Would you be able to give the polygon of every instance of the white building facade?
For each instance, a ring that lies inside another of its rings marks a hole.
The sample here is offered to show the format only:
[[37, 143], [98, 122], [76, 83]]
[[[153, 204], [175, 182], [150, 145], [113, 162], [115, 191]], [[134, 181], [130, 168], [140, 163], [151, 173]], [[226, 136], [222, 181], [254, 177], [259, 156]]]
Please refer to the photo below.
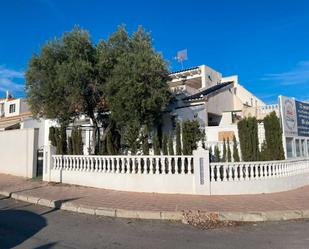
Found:
[[[198, 120], [201, 128], [205, 130], [206, 138], [206, 143], [208, 147], [213, 147], [216, 145], [222, 146], [223, 139], [232, 141], [234, 135], [238, 142], [237, 122], [245, 117], [254, 116], [260, 121], [268, 114], [274, 111], [279, 115], [279, 107], [277, 104], [273, 105], [267, 105], [260, 99], [243, 87], [238, 81], [238, 76], [236, 75], [225, 77], [220, 73], [205, 65], [175, 72], [170, 75], [172, 79], [168, 84], [177, 101], [167, 114], [165, 114], [163, 131], [168, 132], [175, 128], [176, 120], [182, 121], [187, 120]], [[265, 140], [263, 124], [259, 123], [259, 136], [260, 144]]]

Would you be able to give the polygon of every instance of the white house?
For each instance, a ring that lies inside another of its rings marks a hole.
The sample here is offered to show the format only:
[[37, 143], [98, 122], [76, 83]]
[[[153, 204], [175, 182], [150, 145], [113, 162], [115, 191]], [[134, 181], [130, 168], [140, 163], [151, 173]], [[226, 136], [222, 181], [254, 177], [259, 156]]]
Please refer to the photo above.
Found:
[[[229, 138], [230, 142], [235, 134], [238, 141], [237, 121], [244, 117], [255, 116], [258, 120], [262, 120], [266, 115], [273, 111], [279, 112], [279, 105], [267, 105], [261, 100], [242, 86], [238, 81], [238, 76], [236, 75], [225, 77], [220, 73], [205, 65], [174, 72], [170, 75], [172, 79], [168, 84], [171, 90], [175, 95], [177, 101], [170, 106], [168, 112], [164, 116], [164, 120], [163, 131], [168, 132], [174, 128], [177, 120], [191, 120], [195, 119], [199, 121], [201, 127], [205, 129], [206, 139], [209, 146], [213, 146], [222, 143], [223, 139]], [[264, 141], [264, 133], [263, 124], [259, 124], [259, 132], [260, 142]]]

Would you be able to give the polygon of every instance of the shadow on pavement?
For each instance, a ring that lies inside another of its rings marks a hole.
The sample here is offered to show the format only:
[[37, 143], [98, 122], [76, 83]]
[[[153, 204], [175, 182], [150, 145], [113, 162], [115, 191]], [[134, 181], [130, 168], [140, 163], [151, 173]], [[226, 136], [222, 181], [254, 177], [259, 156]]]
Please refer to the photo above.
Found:
[[47, 249], [55, 247], [55, 245], [58, 243], [56, 242], [51, 242], [53, 243], [49, 243], [38, 247], [33, 248], [36, 249]]
[[[35, 213], [29, 211], [21, 210], [9, 209], [11, 210], [0, 210], [0, 249], [7, 249], [12, 248], [22, 243], [33, 236], [43, 228], [47, 225], [46, 219]], [[49, 247], [39, 247], [42, 248], [51, 248]]]
[[81, 197], [77, 197], [75, 198], [71, 198], [67, 199], [59, 200], [54, 201], [54, 203], [55, 207], [52, 209], [43, 213], [41, 213], [41, 215], [45, 215], [53, 212], [60, 209], [61, 207], [64, 203], [76, 200], [81, 199]]

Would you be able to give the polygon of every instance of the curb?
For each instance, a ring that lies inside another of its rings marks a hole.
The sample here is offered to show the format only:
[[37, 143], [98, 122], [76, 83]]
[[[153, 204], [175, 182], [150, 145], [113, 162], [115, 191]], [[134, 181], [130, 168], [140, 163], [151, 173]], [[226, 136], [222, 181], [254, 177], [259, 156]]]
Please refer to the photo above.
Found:
[[232, 221], [239, 222], [249, 222], [282, 221], [300, 219], [309, 219], [309, 210], [290, 210], [268, 211], [259, 211], [237, 212], [224, 212], [226, 211], [219, 212], [197, 211], [143, 211], [111, 208], [99, 207], [93, 207], [85, 205], [79, 205], [71, 202], [67, 202], [59, 205], [56, 200], [51, 200], [30, 196], [22, 195], [14, 192], [0, 191], [0, 195], [10, 198], [38, 205], [62, 210], [86, 214], [100, 216], [123, 218], [140, 219], [163, 220], [181, 221], [183, 223], [188, 224], [188, 218], [187, 216], [188, 212], [193, 216], [198, 218], [207, 217], [206, 220]]

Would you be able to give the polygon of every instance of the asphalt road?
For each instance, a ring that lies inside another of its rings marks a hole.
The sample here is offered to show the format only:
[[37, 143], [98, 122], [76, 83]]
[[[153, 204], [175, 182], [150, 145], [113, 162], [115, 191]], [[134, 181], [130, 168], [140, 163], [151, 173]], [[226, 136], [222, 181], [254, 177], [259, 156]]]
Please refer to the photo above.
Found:
[[215, 249], [220, 248], [243, 249], [247, 248], [254, 249], [260, 248], [271, 249], [309, 249], [309, 221], [297, 221], [253, 224], [234, 227], [206, 230], [200, 230], [191, 226], [173, 222], [151, 221], [134, 220], [92, 216], [51, 209], [9, 199], [0, 196], [0, 248], [38, 248], [42, 249], [49, 248], [132, 248], [136, 249], [141, 248], [149, 249], [162, 248], [208, 248]]

